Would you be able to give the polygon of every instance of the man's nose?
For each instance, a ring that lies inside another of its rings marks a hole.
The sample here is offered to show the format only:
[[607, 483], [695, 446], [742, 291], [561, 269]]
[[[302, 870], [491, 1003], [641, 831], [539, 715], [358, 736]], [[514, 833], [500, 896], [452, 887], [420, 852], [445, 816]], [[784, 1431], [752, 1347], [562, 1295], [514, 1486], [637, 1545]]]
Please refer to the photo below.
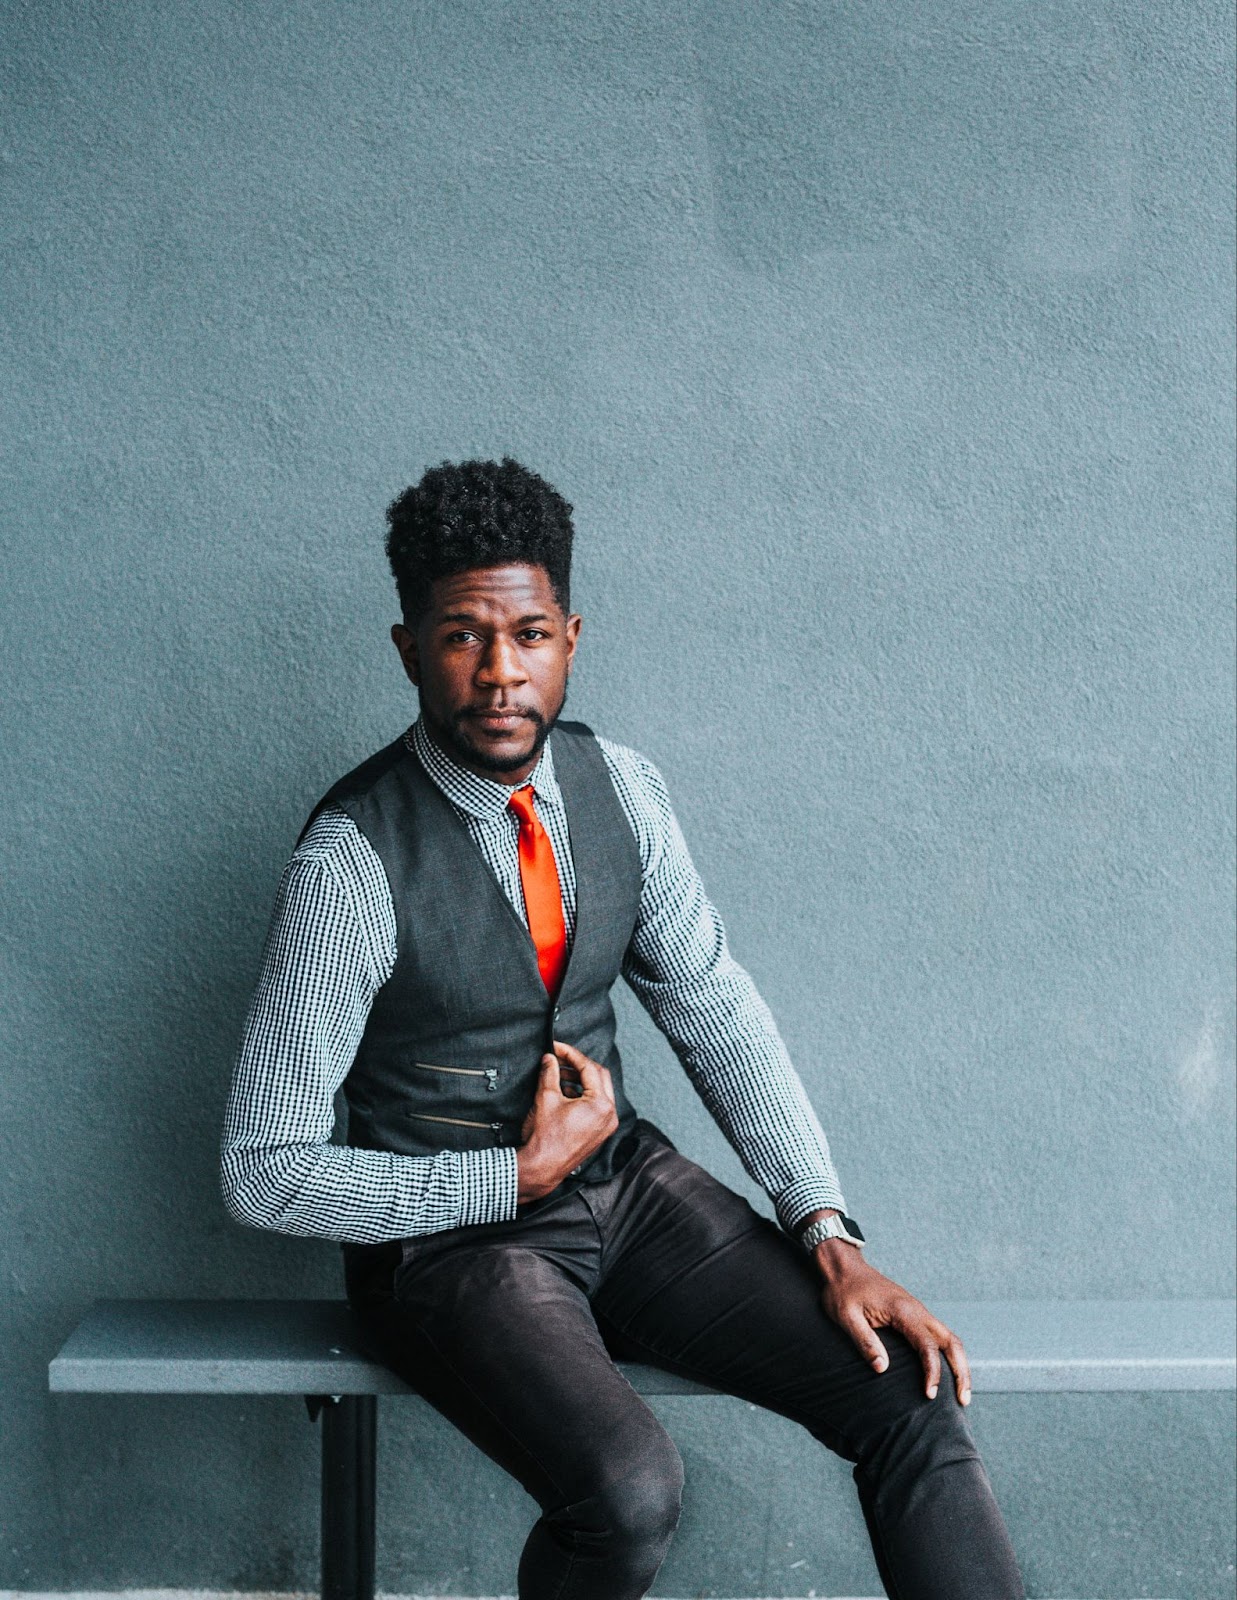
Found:
[[513, 685], [526, 680], [519, 652], [512, 641], [497, 637], [491, 639], [478, 664], [477, 680], [488, 685], [499, 686]]

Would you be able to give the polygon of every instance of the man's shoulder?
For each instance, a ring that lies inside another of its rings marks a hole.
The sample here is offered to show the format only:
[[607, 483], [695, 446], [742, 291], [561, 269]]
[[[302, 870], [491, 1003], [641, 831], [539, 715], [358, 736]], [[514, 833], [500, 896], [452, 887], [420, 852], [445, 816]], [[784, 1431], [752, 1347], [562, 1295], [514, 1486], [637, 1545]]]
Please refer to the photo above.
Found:
[[292, 867], [325, 869], [337, 877], [353, 878], [359, 875], [368, 878], [373, 852], [352, 818], [338, 805], [327, 797], [316, 807], [295, 844], [289, 863]]
[[415, 765], [402, 733], [333, 783], [311, 811], [291, 856], [295, 864], [329, 867], [348, 877], [370, 877], [373, 866], [373, 849], [366, 835], [366, 814], [376, 802], [381, 807], [384, 795], [406, 765]]
[[661, 786], [661, 775], [654, 763], [642, 752], [628, 745], [598, 734], [597, 741], [609, 767], [631, 781], [643, 784], [654, 783]]
[[594, 739], [601, 752], [612, 777], [638, 787], [651, 786], [657, 789], [665, 788], [660, 774], [651, 760], [634, 748], [607, 737], [584, 722], [561, 720], [556, 725], [556, 731], [572, 738]]
[[332, 784], [319, 804], [332, 804], [347, 810], [348, 803], [371, 792], [408, 762], [410, 755], [406, 734], [402, 733], [359, 763]]
[[366, 812], [376, 805], [380, 809], [392, 802], [392, 790], [402, 791], [407, 788], [406, 775], [409, 768], [418, 766], [409, 749], [405, 734], [401, 734], [335, 780], [311, 809], [297, 842], [297, 852], [317, 829], [319, 818], [326, 814], [344, 815], [355, 823], [362, 823]]

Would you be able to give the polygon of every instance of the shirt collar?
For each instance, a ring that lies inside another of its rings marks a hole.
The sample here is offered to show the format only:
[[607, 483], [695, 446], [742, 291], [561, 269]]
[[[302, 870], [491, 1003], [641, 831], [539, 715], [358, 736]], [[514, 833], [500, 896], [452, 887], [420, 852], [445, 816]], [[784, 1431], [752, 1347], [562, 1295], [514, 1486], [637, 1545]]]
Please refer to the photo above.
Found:
[[[465, 769], [447, 755], [430, 734], [421, 716], [405, 734], [405, 742], [421, 762], [428, 776], [456, 807], [479, 819], [493, 822], [508, 814], [508, 802], [515, 786], [484, 777]], [[563, 806], [562, 796], [554, 772], [551, 745], [546, 741], [534, 770], [524, 782], [533, 784], [538, 805]]]

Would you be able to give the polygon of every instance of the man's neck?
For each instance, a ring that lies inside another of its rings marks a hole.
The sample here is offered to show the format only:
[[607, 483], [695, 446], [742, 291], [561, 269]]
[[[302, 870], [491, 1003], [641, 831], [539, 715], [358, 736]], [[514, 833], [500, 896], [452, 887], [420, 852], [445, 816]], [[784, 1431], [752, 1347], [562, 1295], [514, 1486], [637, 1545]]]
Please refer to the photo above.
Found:
[[490, 783], [513, 789], [528, 781], [542, 763], [545, 750], [545, 740], [538, 746], [530, 760], [513, 771], [495, 771], [475, 759], [471, 759], [453, 743], [448, 743], [422, 711], [418, 719], [423, 733], [441, 759], [457, 769]]

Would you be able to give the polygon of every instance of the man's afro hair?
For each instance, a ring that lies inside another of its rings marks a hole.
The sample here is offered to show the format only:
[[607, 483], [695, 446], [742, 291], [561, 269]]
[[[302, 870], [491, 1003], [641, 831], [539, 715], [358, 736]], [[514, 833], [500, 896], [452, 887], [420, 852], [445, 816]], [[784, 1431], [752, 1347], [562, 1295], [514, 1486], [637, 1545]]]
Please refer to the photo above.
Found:
[[511, 564], [541, 565], [546, 571], [563, 612], [568, 610], [573, 529], [570, 504], [546, 481], [508, 456], [500, 462], [477, 460], [442, 464], [426, 471], [418, 483], [405, 489], [387, 508], [386, 550], [405, 619], [414, 623], [428, 607], [433, 580], [477, 568]]

